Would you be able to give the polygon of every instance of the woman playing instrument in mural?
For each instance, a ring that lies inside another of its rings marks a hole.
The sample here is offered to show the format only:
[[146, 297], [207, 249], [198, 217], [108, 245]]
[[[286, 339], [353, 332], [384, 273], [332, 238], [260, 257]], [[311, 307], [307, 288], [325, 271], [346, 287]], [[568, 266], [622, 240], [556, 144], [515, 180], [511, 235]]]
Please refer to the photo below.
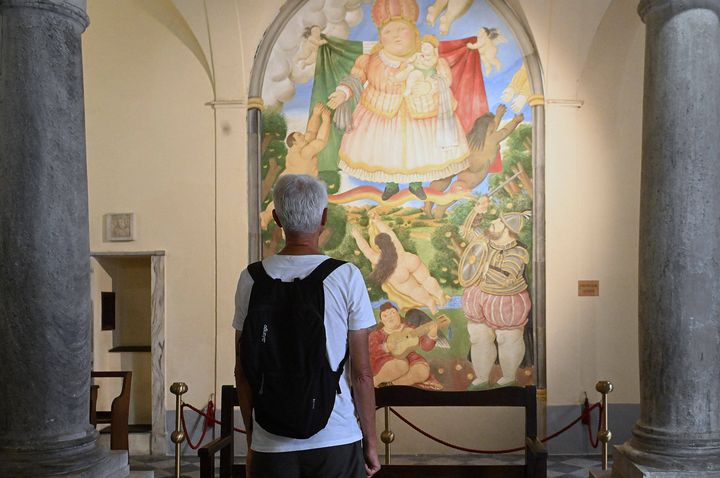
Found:
[[[440, 337], [439, 328], [446, 327], [449, 323], [449, 319], [442, 315], [436, 321], [431, 320], [419, 326], [413, 326], [407, 323], [395, 306], [387, 302], [380, 306], [380, 316], [381, 322], [375, 330], [370, 333], [369, 340], [369, 351], [375, 387], [390, 385], [418, 385], [422, 388], [437, 390], [444, 388], [432, 375], [428, 361], [415, 351], [418, 347], [426, 351], [433, 349]], [[408, 312], [421, 312], [414, 309]]]
[[428, 307], [433, 314], [437, 313], [438, 309], [447, 303], [447, 299], [436, 279], [431, 276], [427, 267], [417, 255], [405, 251], [402, 245], [392, 229], [375, 215], [370, 218], [369, 236], [371, 241], [378, 249], [371, 247], [357, 228], [352, 228], [351, 233], [356, 242], [359, 249], [371, 263], [373, 267], [373, 273], [368, 277], [369, 281], [380, 285], [390, 300], [398, 304], [399, 308], [404, 311], [413, 308]]
[[528, 250], [516, 241], [530, 213], [507, 213], [494, 220], [484, 232], [474, 229], [474, 221], [488, 209], [489, 199], [481, 196], [475, 208], [468, 217], [463, 228], [463, 234], [470, 242], [460, 261], [458, 275], [460, 284], [466, 288], [462, 296], [462, 307], [468, 321], [467, 326], [471, 344], [471, 359], [476, 378], [472, 382], [470, 389], [488, 388], [491, 369], [498, 357], [503, 376], [497, 381], [497, 385], [507, 385], [516, 381], [516, 373], [525, 355], [524, 330], [532, 305], [524, 272], [529, 260]]
[[[462, 128], [454, 111], [457, 104], [450, 89], [452, 73], [446, 60], [438, 58], [435, 66], [436, 74], [416, 80], [406, 97], [406, 82], [398, 76], [421, 48], [421, 39], [416, 24], [420, 10], [415, 0], [376, 0], [372, 9], [372, 18], [379, 31], [379, 42], [372, 53], [359, 55], [350, 73], [329, 97], [327, 106], [336, 110], [335, 123], [344, 133], [339, 153], [339, 168], [350, 176], [372, 182], [386, 183], [382, 198], [386, 200], [399, 191], [398, 183], [410, 183], [410, 191], [422, 200], [426, 198], [421, 182], [448, 177], [461, 171], [467, 167], [468, 148]], [[354, 97], [359, 100], [350, 120], [347, 101]], [[438, 42], [427, 37], [427, 41], [435, 49]], [[426, 46], [426, 55], [437, 54]]]

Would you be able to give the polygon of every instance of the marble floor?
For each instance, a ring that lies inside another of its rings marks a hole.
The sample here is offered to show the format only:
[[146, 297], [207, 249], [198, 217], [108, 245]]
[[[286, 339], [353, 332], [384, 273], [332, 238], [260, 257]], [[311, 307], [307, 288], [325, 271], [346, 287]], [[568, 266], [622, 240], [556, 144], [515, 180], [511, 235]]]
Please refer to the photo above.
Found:
[[[435, 465], [444, 464], [460, 465], [477, 464], [509, 464], [522, 463], [524, 456], [520, 455], [496, 455], [488, 456], [466, 455], [420, 455], [412, 456], [404, 455], [393, 457], [393, 463], [400, 464], [431, 464]], [[554, 455], [548, 458], [547, 478], [588, 478], [590, 469], [600, 469], [600, 456]], [[130, 458], [130, 467], [132, 472], [153, 471], [155, 478], [169, 478], [174, 477], [174, 458], [170, 456], [163, 457], [151, 456], [135, 456]], [[187, 456], [181, 459], [181, 473], [183, 477], [192, 478], [199, 478], [199, 462], [197, 457]]]

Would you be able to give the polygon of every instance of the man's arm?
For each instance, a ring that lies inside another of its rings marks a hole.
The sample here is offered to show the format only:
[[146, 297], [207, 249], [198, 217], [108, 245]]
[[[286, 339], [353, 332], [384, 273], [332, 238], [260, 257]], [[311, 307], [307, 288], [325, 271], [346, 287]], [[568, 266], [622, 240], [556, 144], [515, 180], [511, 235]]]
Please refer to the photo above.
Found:
[[306, 127], [306, 131], [304, 135], [306, 141], [309, 142], [313, 141], [315, 139], [321, 124], [321, 114], [323, 110], [323, 104], [318, 102], [314, 106], [309, 119]]
[[238, 395], [238, 400], [244, 424], [245, 424], [248, 450], [248, 456], [250, 453], [250, 448], [252, 440], [253, 423], [252, 418], [252, 393], [251, 388], [244, 373], [240, 357], [241, 347], [240, 339], [241, 335], [241, 331], [235, 331], [235, 348], [236, 352], [235, 367], [235, 373], [236, 387]]
[[332, 123], [329, 109], [324, 108], [321, 114], [321, 125], [316, 136], [308, 145], [304, 147], [302, 153], [305, 158], [312, 158], [322, 151], [324, 149], [328, 142], [330, 134], [330, 128]]
[[375, 402], [373, 378], [369, 362], [368, 342], [369, 328], [359, 330], [350, 330], [349, 335], [349, 343], [353, 396], [363, 436], [363, 450], [367, 477], [374, 475], [381, 468], [377, 452], [377, 441], [375, 421]]

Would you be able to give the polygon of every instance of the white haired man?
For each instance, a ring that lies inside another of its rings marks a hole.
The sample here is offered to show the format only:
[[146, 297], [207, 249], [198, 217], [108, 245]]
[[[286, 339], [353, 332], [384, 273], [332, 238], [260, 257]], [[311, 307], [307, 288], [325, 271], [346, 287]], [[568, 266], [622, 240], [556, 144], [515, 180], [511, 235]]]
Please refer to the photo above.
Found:
[[[375, 410], [373, 378], [369, 362], [368, 335], [375, 322], [365, 283], [359, 270], [352, 264], [342, 263], [321, 281], [324, 292], [324, 317], [327, 357], [333, 370], [341, 369], [348, 348], [351, 373], [344, 369], [339, 381], [339, 392], [336, 396], [330, 417], [323, 429], [308, 438], [295, 438], [271, 433], [258, 423], [258, 409], [253, 407], [253, 391], [243, 366], [241, 336], [251, 302], [266, 287], [253, 287], [255, 274], [247, 269], [241, 273], [236, 294], [236, 309], [233, 325], [236, 330], [236, 359], [235, 374], [241, 411], [248, 433], [248, 476], [263, 478], [288, 478], [312, 477], [363, 478], [375, 474], [380, 468], [376, 447]], [[273, 193], [275, 209], [272, 214], [275, 221], [285, 231], [286, 245], [277, 255], [266, 258], [261, 263], [265, 273], [272, 279], [288, 282], [305, 279], [329, 259], [318, 250], [319, 236], [327, 220], [327, 196], [325, 184], [310, 175], [283, 175], [276, 183]]]

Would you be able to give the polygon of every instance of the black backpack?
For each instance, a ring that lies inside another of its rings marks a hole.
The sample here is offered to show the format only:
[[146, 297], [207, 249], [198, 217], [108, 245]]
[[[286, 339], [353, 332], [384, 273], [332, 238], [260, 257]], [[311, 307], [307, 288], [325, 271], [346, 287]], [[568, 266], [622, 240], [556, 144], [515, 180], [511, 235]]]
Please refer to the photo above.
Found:
[[340, 393], [339, 381], [348, 355], [348, 350], [335, 372], [331, 369], [327, 353], [324, 321], [325, 301], [323, 281], [331, 273], [346, 262], [334, 259], [327, 259], [305, 278], [287, 282], [270, 278], [260, 261], [252, 264], [247, 268], [254, 282], [241, 337], [241, 359], [244, 372], [251, 387], [255, 420], [268, 432], [281, 436], [304, 439], [312, 436], [324, 428], [333, 410], [336, 394]]

